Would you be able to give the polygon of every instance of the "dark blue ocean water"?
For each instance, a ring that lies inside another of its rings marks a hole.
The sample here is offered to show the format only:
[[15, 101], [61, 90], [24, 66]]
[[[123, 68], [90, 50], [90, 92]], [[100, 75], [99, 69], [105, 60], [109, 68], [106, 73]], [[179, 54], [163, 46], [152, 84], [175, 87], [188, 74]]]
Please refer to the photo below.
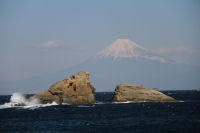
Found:
[[[69, 133], [147, 133], [200, 133], [200, 91], [164, 91], [164, 93], [184, 102], [172, 103], [151, 103], [147, 102], [143, 103], [111, 103], [113, 93], [96, 93], [95, 96], [99, 104], [91, 105], [54, 105], [45, 107], [29, 108], [18, 107], [12, 108], [5, 108], [0, 109], [0, 133], [8, 132], [21, 133], [28, 132], [35, 133], [39, 132], [44, 133], [60, 133], [64, 132]], [[5, 102], [9, 102], [10, 96], [0, 96], [0, 104], [4, 104]]]

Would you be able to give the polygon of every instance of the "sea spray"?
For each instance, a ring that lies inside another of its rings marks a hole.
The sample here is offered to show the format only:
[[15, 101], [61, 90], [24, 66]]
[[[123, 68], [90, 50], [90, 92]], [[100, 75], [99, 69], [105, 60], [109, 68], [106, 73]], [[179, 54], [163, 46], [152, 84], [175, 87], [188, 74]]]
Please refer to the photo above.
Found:
[[10, 102], [6, 103], [5, 103], [2, 105], [0, 105], [0, 109], [11, 108], [20, 107], [26, 109], [33, 109], [41, 107], [45, 107], [55, 105], [59, 105], [55, 102], [50, 103], [46, 104], [41, 104], [39, 100], [35, 98], [33, 98], [27, 99], [23, 94], [19, 93], [13, 93], [11, 97], [10, 98]]
[[23, 94], [19, 93], [13, 93], [13, 94], [10, 99], [10, 101], [14, 106], [16, 104], [29, 106], [30, 105], [35, 105], [40, 104], [39, 100], [35, 98], [36, 99], [27, 99]]
[[19, 93], [13, 93], [10, 99], [10, 102], [13, 103], [25, 103], [26, 98], [21, 94]]

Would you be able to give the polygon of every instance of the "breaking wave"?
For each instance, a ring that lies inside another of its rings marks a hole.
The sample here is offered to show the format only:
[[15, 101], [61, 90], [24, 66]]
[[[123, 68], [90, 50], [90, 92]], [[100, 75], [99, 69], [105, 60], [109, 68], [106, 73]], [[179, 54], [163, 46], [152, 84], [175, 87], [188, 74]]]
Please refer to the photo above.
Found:
[[18, 104], [27, 106], [40, 104], [40, 101], [39, 100], [35, 98], [30, 100], [28, 99], [23, 95], [19, 93], [13, 93], [13, 94], [10, 99], [10, 103], [14, 104]]
[[23, 94], [19, 93], [13, 93], [10, 99], [10, 102], [8, 103], [6, 103], [2, 105], [0, 105], [0, 109], [11, 108], [21, 108], [28, 109], [26, 108], [33, 109], [41, 107], [45, 107], [55, 105], [59, 105], [55, 102], [50, 103], [46, 104], [41, 104], [39, 100], [35, 98], [27, 99]]

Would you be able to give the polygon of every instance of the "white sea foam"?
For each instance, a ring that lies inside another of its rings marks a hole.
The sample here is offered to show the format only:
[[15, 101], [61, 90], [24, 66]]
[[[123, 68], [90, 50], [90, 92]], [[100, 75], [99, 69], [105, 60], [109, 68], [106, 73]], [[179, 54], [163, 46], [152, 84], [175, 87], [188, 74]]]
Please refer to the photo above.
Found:
[[62, 105], [72, 105], [70, 104], [66, 103], [62, 103]]
[[116, 104], [127, 103], [136, 103], [132, 101], [127, 101], [125, 102], [113, 102], [111, 103]]
[[10, 99], [10, 102], [8, 103], [6, 103], [2, 105], [0, 105], [0, 109], [9, 108], [21, 108], [28, 109], [26, 108], [33, 109], [41, 107], [45, 107], [55, 105], [59, 105], [55, 102], [54, 102], [46, 104], [41, 104], [39, 100], [35, 98], [27, 99], [23, 94], [19, 93], [13, 93]]
[[34, 109], [42, 107], [46, 107], [55, 105], [59, 105], [55, 102], [51, 102], [53, 103], [42, 104], [38, 104], [25, 106], [22, 106], [22, 108], [27, 109]]

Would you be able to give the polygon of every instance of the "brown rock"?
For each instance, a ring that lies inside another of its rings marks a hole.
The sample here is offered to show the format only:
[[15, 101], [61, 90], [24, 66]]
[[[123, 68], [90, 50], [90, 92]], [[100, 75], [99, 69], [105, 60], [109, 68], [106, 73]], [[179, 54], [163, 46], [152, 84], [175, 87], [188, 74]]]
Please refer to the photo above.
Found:
[[48, 103], [52, 103], [54, 101], [58, 103], [59, 104], [60, 104], [60, 100], [58, 96], [57, 95], [53, 95], [48, 91], [44, 91], [44, 92], [37, 94], [30, 98], [30, 99], [35, 98], [39, 99], [41, 103], [45, 104]]
[[142, 86], [135, 85], [124, 83], [123, 84], [119, 84], [115, 89], [115, 91], [113, 99], [114, 102], [125, 102], [129, 101], [138, 102], [170, 102], [177, 102], [177, 100], [158, 91], [142, 87]]
[[48, 90], [42, 93], [34, 95], [33, 97], [39, 98], [42, 103], [50, 103], [54, 101], [60, 104], [62, 103], [75, 104], [93, 104], [95, 103], [95, 99], [93, 94], [95, 91], [95, 89], [91, 84], [89, 80], [89, 72], [79, 72], [79, 73], [72, 75], [68, 78], [61, 81], [57, 82], [51, 86]]

